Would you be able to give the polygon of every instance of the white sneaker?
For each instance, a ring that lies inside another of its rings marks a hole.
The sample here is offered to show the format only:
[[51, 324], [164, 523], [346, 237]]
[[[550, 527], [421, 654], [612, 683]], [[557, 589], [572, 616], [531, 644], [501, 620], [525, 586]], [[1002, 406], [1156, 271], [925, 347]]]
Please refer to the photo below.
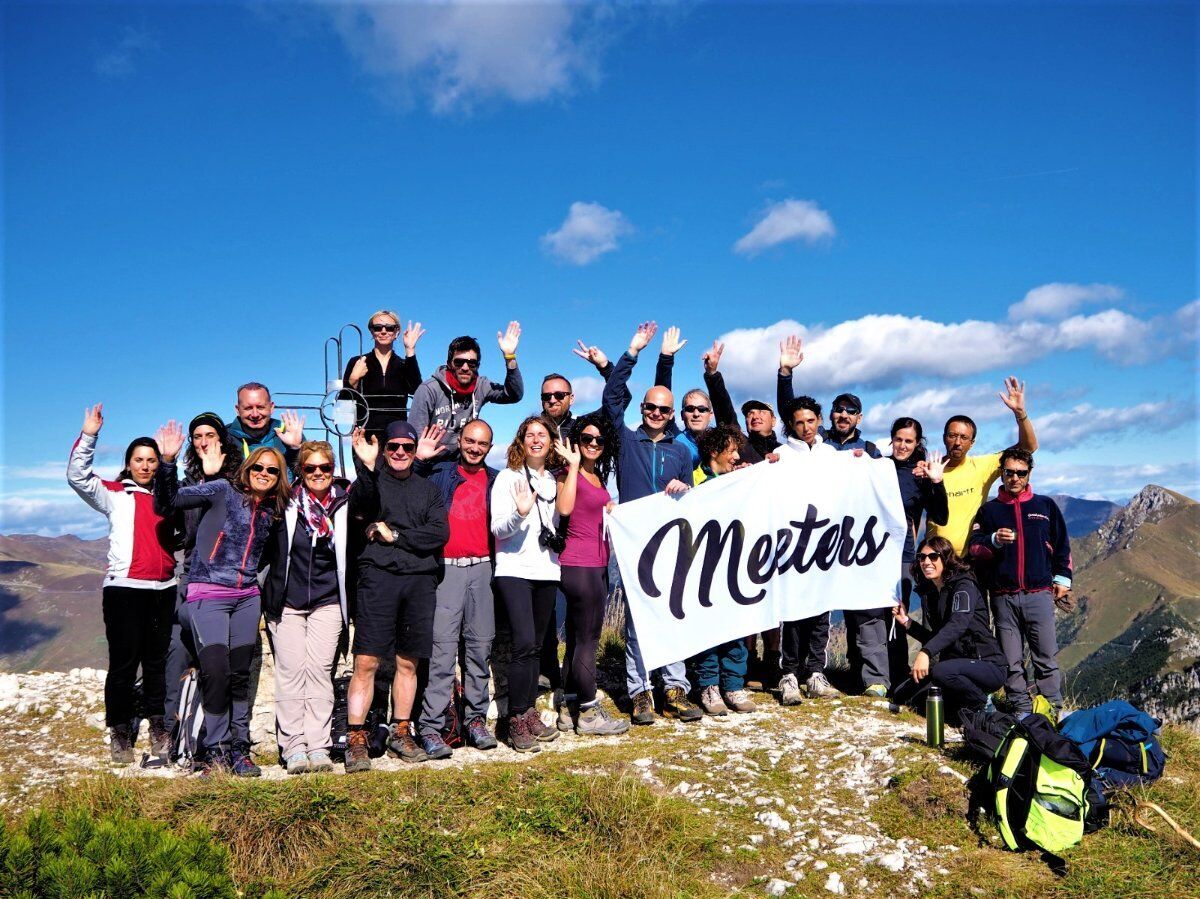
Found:
[[782, 676], [779, 681], [780, 697], [780, 701], [782, 705], [798, 705], [802, 702], [802, 698], [796, 674], [788, 673]]
[[823, 672], [813, 672], [806, 681], [805, 687], [806, 691], [809, 696], [814, 698], [823, 697], [829, 697], [838, 695], [838, 691], [830, 684]]
[[288, 775], [298, 775], [308, 773], [312, 770], [307, 752], [304, 750], [299, 750], [286, 757], [285, 763]]
[[741, 713], [749, 713], [754, 712], [758, 709], [750, 696], [748, 691], [744, 689], [729, 691], [724, 693], [723, 697], [725, 705], [734, 711]]
[[724, 716], [728, 714], [729, 710], [722, 699], [720, 693], [719, 688], [715, 685], [703, 687], [701, 692], [700, 703], [706, 713], [711, 716]]

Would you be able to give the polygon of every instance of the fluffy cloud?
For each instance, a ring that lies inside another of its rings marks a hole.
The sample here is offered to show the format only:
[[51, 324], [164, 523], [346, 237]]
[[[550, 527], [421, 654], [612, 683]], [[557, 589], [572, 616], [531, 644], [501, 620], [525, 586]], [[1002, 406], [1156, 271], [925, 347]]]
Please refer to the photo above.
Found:
[[601, 400], [605, 383], [602, 378], [594, 376], [585, 376], [571, 380], [573, 391], [575, 395], [575, 412], [580, 411], [580, 404], [586, 405], [588, 411]]
[[1063, 318], [1085, 304], [1116, 301], [1123, 298], [1124, 290], [1113, 285], [1095, 283], [1087, 285], [1055, 282], [1036, 287], [1027, 292], [1022, 300], [1010, 306], [1008, 313], [1011, 320], [1022, 320], [1034, 318], [1055, 319]]
[[1033, 486], [1038, 493], [1063, 493], [1080, 496], [1086, 493], [1089, 497], [1123, 501], [1149, 484], [1165, 487], [1192, 497], [1200, 496], [1200, 471], [1194, 461], [1168, 464], [1104, 464], [1082, 465], [1070, 463], [1045, 463], [1037, 466], [1034, 473]]
[[769, 248], [787, 242], [800, 240], [810, 244], [835, 236], [836, 230], [831, 216], [814, 202], [809, 200], [788, 199], [771, 205], [752, 229], [735, 243], [733, 248], [736, 253], [751, 257]]
[[1055, 451], [1074, 446], [1090, 438], [1109, 439], [1117, 432], [1146, 427], [1149, 422], [1155, 433], [1161, 433], [1186, 423], [1186, 411], [1176, 403], [1164, 401], [1124, 407], [1097, 408], [1085, 403], [1068, 410], [1048, 413], [1034, 418], [1034, 424], [1040, 444]]
[[55, 499], [17, 494], [0, 497], [0, 534], [35, 534], [43, 536], [57, 536], [63, 534], [74, 534], [86, 539], [101, 537], [107, 535], [107, 523], [104, 517], [85, 505], [73, 493], [69, 499]]
[[999, 385], [973, 384], [959, 387], [951, 386], [929, 388], [905, 395], [884, 403], [872, 405], [864, 413], [862, 429], [870, 433], [886, 433], [895, 419], [902, 416], [911, 416], [922, 422], [927, 438], [936, 439], [938, 430], [947, 418], [956, 414], [967, 414], [977, 422], [1008, 418], [1013, 414], [997, 397]]
[[95, 69], [98, 74], [107, 78], [123, 78], [133, 74], [139, 59], [158, 48], [158, 43], [149, 32], [126, 26], [119, 41], [112, 49], [97, 58], [95, 62]]
[[478, 102], [496, 98], [526, 103], [567, 95], [582, 83], [593, 83], [599, 78], [599, 58], [603, 43], [599, 24], [610, 15], [609, 7], [550, 0], [533, 3], [482, 3], [455, 0], [437, 3], [329, 3], [325, 7], [345, 45], [366, 70], [384, 80], [399, 99], [407, 105], [424, 98], [436, 114], [468, 111]]
[[544, 235], [541, 239], [542, 248], [551, 255], [563, 261], [580, 266], [589, 264], [602, 255], [617, 249], [620, 238], [632, 231], [632, 226], [621, 212], [609, 209], [598, 203], [577, 202], [571, 204], [566, 218], [559, 228]]

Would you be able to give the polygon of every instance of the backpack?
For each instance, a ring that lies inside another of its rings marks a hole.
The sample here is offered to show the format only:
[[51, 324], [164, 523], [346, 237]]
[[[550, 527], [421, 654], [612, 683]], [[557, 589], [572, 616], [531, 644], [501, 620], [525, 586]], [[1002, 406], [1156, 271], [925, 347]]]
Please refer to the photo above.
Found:
[[446, 710], [443, 726], [440, 733], [446, 745], [454, 748], [464, 746], [464, 724], [465, 704], [464, 693], [461, 682], [455, 677], [451, 697]]
[[1155, 734], [1162, 723], [1123, 700], [1114, 700], [1089, 709], [1075, 712], [1062, 721], [1061, 732], [1079, 744], [1105, 794], [1110, 794], [1118, 788], [1152, 783], [1160, 777], [1165, 766], [1166, 756]]
[[330, 756], [333, 761], [340, 762], [344, 761], [348, 742], [348, 689], [351, 677], [348, 675], [340, 677], [334, 677], [332, 683], [334, 700], [331, 721], [330, 737], [331, 741]]
[[1012, 850], [1036, 848], [1056, 854], [1081, 842], [1090, 809], [1088, 795], [1090, 769], [1086, 759], [1074, 743], [1057, 733], [1043, 716], [1031, 714], [1012, 724], [986, 770], [986, 778], [994, 793], [994, 811], [1004, 843]]
[[203, 728], [203, 713], [201, 703], [200, 678], [199, 669], [189, 668], [182, 680], [175, 740], [175, 761], [180, 767], [191, 768], [195, 763], [201, 742], [201, 736]]

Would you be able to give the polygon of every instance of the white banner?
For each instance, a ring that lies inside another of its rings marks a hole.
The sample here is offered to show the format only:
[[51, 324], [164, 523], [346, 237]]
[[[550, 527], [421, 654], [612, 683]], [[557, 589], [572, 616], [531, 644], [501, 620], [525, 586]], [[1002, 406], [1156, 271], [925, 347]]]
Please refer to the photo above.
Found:
[[645, 666], [652, 670], [729, 641], [827, 611], [887, 607], [897, 602], [906, 523], [893, 462], [840, 452], [800, 456], [785, 450], [780, 463], [760, 463], [694, 487], [680, 498], [659, 494], [619, 505], [609, 519], [610, 534]]

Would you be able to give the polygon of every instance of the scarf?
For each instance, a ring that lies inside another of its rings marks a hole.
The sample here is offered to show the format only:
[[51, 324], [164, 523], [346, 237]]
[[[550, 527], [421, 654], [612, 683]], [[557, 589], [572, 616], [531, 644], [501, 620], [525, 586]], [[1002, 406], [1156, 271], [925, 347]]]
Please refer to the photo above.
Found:
[[478, 376], [476, 375], [466, 387], [459, 384], [456, 376], [449, 370], [445, 371], [444, 379], [448, 387], [459, 397], [467, 397], [473, 394], [477, 385]]
[[[333, 536], [333, 521], [323, 504], [306, 488], [298, 481], [293, 490], [293, 499], [298, 507], [298, 517], [312, 542], [322, 538], [332, 540]], [[331, 489], [330, 500], [334, 496]]]

